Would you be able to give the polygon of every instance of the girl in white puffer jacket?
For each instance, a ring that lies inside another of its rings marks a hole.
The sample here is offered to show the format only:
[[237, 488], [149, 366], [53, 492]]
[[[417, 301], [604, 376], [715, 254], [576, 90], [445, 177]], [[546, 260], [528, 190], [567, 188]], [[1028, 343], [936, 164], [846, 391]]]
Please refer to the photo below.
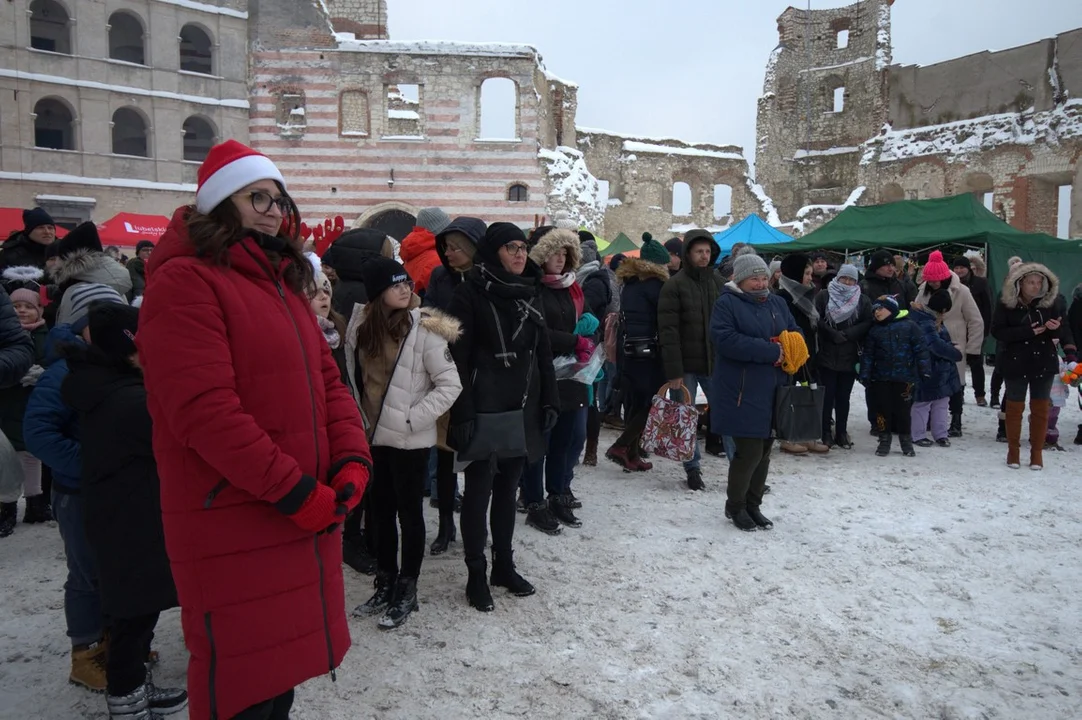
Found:
[[[355, 609], [355, 615], [373, 615], [385, 612], [379, 627], [392, 628], [400, 626], [417, 606], [416, 585], [424, 553], [425, 534], [423, 503], [431, 448], [437, 443], [437, 420], [449, 410], [461, 391], [461, 380], [448, 346], [460, 335], [460, 322], [432, 308], [419, 309], [412, 282], [401, 264], [386, 258], [376, 258], [363, 265], [362, 274], [370, 302], [355, 306], [346, 331], [346, 377], [351, 390], [360, 407], [372, 449], [373, 469], [368, 489], [377, 560], [376, 590], [372, 598]], [[402, 565], [399, 571], [397, 518], [402, 530]]]

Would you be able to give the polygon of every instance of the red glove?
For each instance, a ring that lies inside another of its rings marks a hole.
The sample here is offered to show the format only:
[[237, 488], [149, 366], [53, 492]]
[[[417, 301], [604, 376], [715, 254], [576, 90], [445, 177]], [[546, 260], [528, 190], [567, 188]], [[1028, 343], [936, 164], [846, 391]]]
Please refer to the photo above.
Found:
[[349, 462], [343, 466], [331, 480], [331, 488], [335, 491], [337, 502], [344, 504], [348, 512], [352, 511], [359, 503], [363, 496], [369, 477], [369, 469], [359, 462]]
[[344, 519], [345, 514], [342, 510], [345, 506], [340, 504], [336, 498], [336, 492], [329, 486], [318, 483], [296, 512], [287, 516], [300, 528], [311, 533], [319, 533], [336, 524]]
[[585, 337], [580, 336], [576, 338], [575, 351], [577, 362], [588, 362], [595, 348], [595, 343]]

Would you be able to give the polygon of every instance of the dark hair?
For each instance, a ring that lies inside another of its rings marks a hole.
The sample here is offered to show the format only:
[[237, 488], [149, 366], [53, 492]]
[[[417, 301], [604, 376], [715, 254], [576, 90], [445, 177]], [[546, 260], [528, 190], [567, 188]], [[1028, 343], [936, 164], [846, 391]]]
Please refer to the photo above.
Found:
[[[228, 252], [231, 247], [252, 232], [242, 226], [239, 211], [228, 197], [205, 215], [192, 208], [186, 220], [189, 237], [195, 248], [197, 256], [207, 258], [212, 264], [229, 267]], [[293, 200], [279, 183], [274, 181], [283, 195], [289, 199], [289, 207], [277, 236], [286, 239], [285, 247], [280, 251], [282, 255], [292, 261], [283, 277], [291, 290], [302, 294], [314, 281], [314, 273], [311, 263], [302, 255], [300, 232], [301, 220], [299, 210]]]
[[366, 308], [365, 316], [357, 331], [357, 347], [367, 357], [379, 357], [389, 342], [400, 342], [409, 332], [412, 326], [412, 316], [408, 308], [398, 309], [388, 312], [382, 301], [382, 296], [370, 300]]

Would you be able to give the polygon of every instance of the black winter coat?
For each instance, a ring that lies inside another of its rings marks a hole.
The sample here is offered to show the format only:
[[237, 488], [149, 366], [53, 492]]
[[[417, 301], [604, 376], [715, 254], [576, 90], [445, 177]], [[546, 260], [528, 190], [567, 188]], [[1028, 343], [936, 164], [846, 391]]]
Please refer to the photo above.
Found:
[[618, 344], [619, 377], [635, 392], [651, 396], [667, 381], [660, 355], [653, 359], [628, 358], [623, 354], [622, 345], [624, 339], [637, 338], [658, 338], [658, 308], [663, 285], [668, 279], [668, 270], [663, 266], [637, 258], [627, 258], [618, 268], [617, 277], [623, 284], [621, 295], [621, 329]]
[[[798, 307], [791, 293], [783, 288], [778, 290], [777, 295], [784, 300], [795, 322], [800, 329], [803, 336], [809, 353], [809, 357], [805, 367], [808, 372], [814, 374], [818, 367], [818, 354], [820, 343], [818, 335], [818, 322], [813, 323], [810, 317]], [[809, 293], [815, 293], [814, 288], [808, 288]], [[811, 301], [814, 306], [815, 300], [813, 295]]]
[[[574, 333], [578, 318], [570, 289], [554, 289], [541, 285], [539, 292], [540, 305], [548, 330], [553, 357], [568, 355], [574, 356], [578, 337]], [[573, 380], [561, 380], [557, 382], [560, 403], [559, 410], [563, 412], [585, 407], [589, 399], [588, 386]]]
[[0, 247], [0, 271], [10, 267], [29, 266], [45, 269], [45, 253], [47, 246], [33, 241], [27, 236], [21, 232], [9, 237]]
[[[461, 337], [449, 347], [459, 372], [463, 388], [451, 410], [451, 426], [475, 421], [477, 414], [507, 412], [523, 407], [524, 395], [526, 400], [524, 411], [528, 461], [535, 462], [544, 457], [546, 450], [542, 429], [545, 407], [560, 409], [560, 400], [553, 367], [553, 356], [548, 330], [541, 312], [538, 297], [542, 270], [529, 260], [522, 276], [512, 276], [501, 268], [491, 269], [481, 265], [475, 266], [456, 290], [447, 312], [461, 322]], [[525, 317], [515, 300], [527, 301], [533, 310]], [[453, 437], [448, 437], [449, 443], [455, 450]]]
[[87, 540], [97, 562], [102, 609], [107, 616], [129, 618], [160, 612], [178, 605], [164, 538], [158, 474], [152, 448], [152, 426], [141, 372], [133, 368], [115, 366], [90, 350], [68, 359], [70, 372], [62, 384], [62, 399], [80, 414], [82, 468], [81, 487], [84, 500]]
[[827, 312], [829, 290], [823, 290], [815, 297], [815, 305], [819, 313], [818, 332], [819, 349], [817, 359], [818, 367], [842, 373], [856, 374], [864, 341], [874, 322], [871, 301], [862, 293], [857, 311], [848, 319], [840, 323], [832, 321]]
[[426, 307], [431, 307], [445, 311], [450, 305], [456, 289], [462, 282], [465, 276], [464, 274], [451, 270], [442, 265], [435, 268], [431, 274], [422, 305]]
[[[667, 380], [682, 378], [686, 374], [711, 375], [713, 364], [710, 337], [711, 314], [724, 284], [713, 267], [721, 253], [720, 247], [707, 231], [690, 231], [685, 238], [682, 268], [664, 284], [659, 301], [659, 328], [664, 369]], [[710, 264], [704, 268], [695, 268], [689, 260], [688, 251], [696, 240], [709, 240], [711, 249]]]
[[[1001, 298], [993, 313], [992, 334], [997, 341], [996, 367], [1005, 379], [1031, 379], [1059, 373], [1058, 355], [1054, 342], [1056, 338], [1065, 346], [1074, 344], [1064, 297], [1058, 293], [1058, 281], [1053, 280], [1047, 293], [1044, 297], [1028, 304], [1024, 304], [1017, 290], [1017, 282], [1026, 274], [1032, 271], [1036, 264], [1019, 264], [1009, 273]], [[1034, 333], [1033, 324], [1042, 324], [1052, 319], [1059, 319], [1063, 322], [1057, 330], [1047, 330], [1039, 335]]]
[[17, 387], [35, 360], [34, 344], [30, 336], [21, 326], [8, 293], [0, 287], [0, 388]]
[[343, 233], [322, 256], [322, 263], [333, 268], [338, 278], [333, 290], [332, 305], [335, 311], [346, 318], [352, 317], [354, 305], [368, 303], [368, 297], [360, 269], [370, 260], [382, 256], [390, 257], [387, 251], [388, 242], [384, 233], [374, 229], [363, 228]]
[[862, 292], [872, 302], [884, 295], [896, 296], [901, 310], [908, 310], [917, 293], [917, 287], [911, 281], [906, 282], [896, 277], [885, 279], [873, 274], [865, 275], [861, 284]]
[[[33, 386], [23, 387], [21, 383], [0, 390], [0, 429], [11, 443], [16, 452], [26, 450], [23, 436], [23, 420], [29, 398], [33, 390]], [[45, 341], [49, 330], [43, 325], [30, 333], [34, 348], [34, 364], [45, 366]]]
[[613, 287], [612, 272], [606, 267], [602, 267], [579, 280], [583, 291], [585, 302], [584, 311], [593, 314], [602, 324], [613, 301]]

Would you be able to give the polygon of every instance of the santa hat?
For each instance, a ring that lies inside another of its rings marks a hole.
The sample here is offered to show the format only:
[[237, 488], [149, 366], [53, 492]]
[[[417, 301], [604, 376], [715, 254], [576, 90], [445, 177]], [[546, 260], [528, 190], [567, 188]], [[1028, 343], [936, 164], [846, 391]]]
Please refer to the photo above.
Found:
[[284, 178], [276, 166], [268, 157], [237, 141], [231, 139], [212, 147], [198, 171], [197, 176], [198, 184], [196, 196], [196, 208], [200, 213], [207, 214], [234, 193], [255, 182], [266, 179], [275, 180], [285, 189]]

